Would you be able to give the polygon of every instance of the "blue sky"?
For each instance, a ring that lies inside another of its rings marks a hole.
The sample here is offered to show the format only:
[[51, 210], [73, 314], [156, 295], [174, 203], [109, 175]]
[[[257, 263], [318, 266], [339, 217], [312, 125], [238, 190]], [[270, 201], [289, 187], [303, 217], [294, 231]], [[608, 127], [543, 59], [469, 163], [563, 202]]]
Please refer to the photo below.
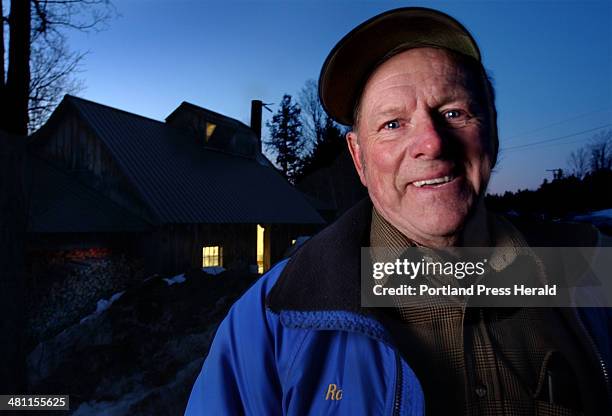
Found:
[[[80, 74], [87, 88], [79, 95], [92, 100], [156, 119], [162, 120], [183, 101], [188, 101], [249, 123], [250, 99], [261, 99], [265, 102], [278, 103], [285, 92], [296, 96], [308, 78], [316, 79], [327, 53], [342, 36], [358, 24], [380, 12], [401, 6], [422, 6], [436, 8], [452, 15], [468, 27], [480, 45], [485, 66], [493, 76], [496, 85], [501, 148], [501, 157], [489, 187], [491, 192], [537, 187], [552, 168], [566, 168], [569, 153], [584, 143], [603, 126], [612, 127], [612, 1], [456, 1], [450, 2], [406, 1], [236, 1], [114, 0], [119, 16], [110, 22], [107, 30], [91, 34], [68, 33], [69, 43], [74, 50], [89, 51]], [[525, 147], [516, 147], [565, 136], [570, 137]]]

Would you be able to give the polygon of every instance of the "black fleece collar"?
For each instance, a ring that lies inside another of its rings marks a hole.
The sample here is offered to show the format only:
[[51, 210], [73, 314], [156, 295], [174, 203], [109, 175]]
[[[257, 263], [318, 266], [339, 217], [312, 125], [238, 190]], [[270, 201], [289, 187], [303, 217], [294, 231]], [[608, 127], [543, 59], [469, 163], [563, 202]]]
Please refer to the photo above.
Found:
[[365, 312], [360, 303], [360, 248], [369, 246], [369, 238], [372, 210], [371, 201], [367, 197], [349, 210], [331, 225], [324, 229], [309, 240], [292, 256], [267, 298], [266, 304], [273, 311], [290, 310], [303, 311], [342, 310], [354, 312]]

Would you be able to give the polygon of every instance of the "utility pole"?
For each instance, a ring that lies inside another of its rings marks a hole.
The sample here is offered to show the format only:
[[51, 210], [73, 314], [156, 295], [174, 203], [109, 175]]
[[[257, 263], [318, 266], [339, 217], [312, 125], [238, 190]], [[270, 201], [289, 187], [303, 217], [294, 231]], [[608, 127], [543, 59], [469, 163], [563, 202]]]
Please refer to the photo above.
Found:
[[545, 171], [549, 172], [553, 172], [553, 180], [563, 179], [564, 175], [563, 169], [559, 168], [556, 169], [548, 169]]

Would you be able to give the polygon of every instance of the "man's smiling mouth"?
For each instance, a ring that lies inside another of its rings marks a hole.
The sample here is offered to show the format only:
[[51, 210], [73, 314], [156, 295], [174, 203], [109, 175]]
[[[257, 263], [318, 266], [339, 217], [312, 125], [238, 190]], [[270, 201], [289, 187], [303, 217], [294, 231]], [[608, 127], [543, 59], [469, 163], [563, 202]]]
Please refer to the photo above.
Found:
[[453, 175], [447, 175], [441, 177], [412, 182], [412, 186], [413, 185], [419, 188], [420, 188], [427, 185], [439, 185], [447, 183], [453, 180], [456, 177]]

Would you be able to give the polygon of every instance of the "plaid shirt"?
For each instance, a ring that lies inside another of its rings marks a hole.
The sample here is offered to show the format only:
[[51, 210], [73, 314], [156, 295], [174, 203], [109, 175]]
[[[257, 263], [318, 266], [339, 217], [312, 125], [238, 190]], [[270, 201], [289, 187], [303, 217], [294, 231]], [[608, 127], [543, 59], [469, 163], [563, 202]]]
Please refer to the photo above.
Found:
[[[427, 415], [582, 415], [584, 392], [593, 373], [583, 358], [585, 353], [557, 310], [550, 308], [474, 308], [431, 304], [418, 306], [402, 304], [401, 297], [396, 297], [396, 308], [384, 308], [381, 318], [390, 331], [400, 350], [421, 381], [426, 397]], [[491, 215], [489, 222], [495, 247], [499, 247], [488, 262], [500, 273], [512, 273], [515, 252], [512, 247], [527, 246], [519, 232], [505, 219]], [[399, 256], [402, 248], [415, 245], [373, 209], [370, 238], [370, 246], [396, 249]], [[540, 273], [544, 272], [535, 258], [532, 266]], [[576, 389], [577, 379], [586, 385]]]

